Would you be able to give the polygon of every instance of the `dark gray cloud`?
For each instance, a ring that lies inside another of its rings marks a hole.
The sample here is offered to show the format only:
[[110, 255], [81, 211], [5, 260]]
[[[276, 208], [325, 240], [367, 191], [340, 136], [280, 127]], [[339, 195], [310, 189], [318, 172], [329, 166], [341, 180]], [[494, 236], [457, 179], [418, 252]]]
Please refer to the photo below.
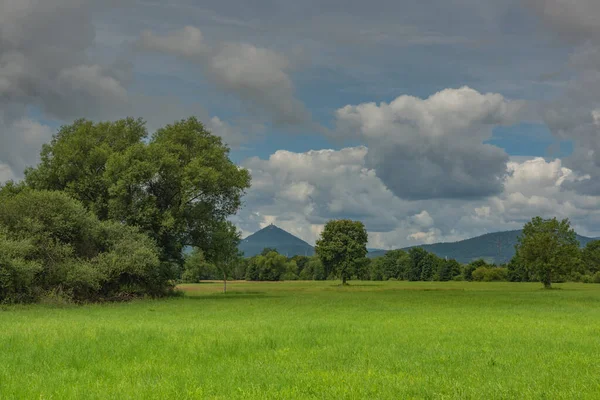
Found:
[[180, 30], [163, 35], [158, 35], [150, 31], [144, 31], [138, 43], [139, 48], [147, 50], [168, 53], [197, 63], [202, 69], [220, 87], [239, 96], [251, 111], [266, 113], [277, 125], [297, 125], [310, 124], [311, 117], [303, 104], [295, 96], [293, 83], [288, 71], [293, 67], [287, 57], [274, 51], [244, 43], [222, 43], [215, 47], [208, 45], [199, 28], [188, 26]]
[[41, 144], [51, 137], [51, 129], [31, 119], [27, 114], [31, 107], [35, 107], [50, 119], [65, 120], [84, 116], [95, 117], [105, 117], [118, 111], [127, 104], [127, 94], [121, 79], [124, 75], [120, 66], [101, 66], [91, 61], [87, 53], [94, 43], [94, 29], [91, 18], [92, 2], [84, 0], [41, 0], [35, 1], [5, 0], [0, 2], [0, 110], [0, 161], [12, 169], [13, 175], [20, 176], [24, 167], [35, 162]]
[[555, 136], [563, 140], [573, 140], [573, 154], [565, 159], [565, 165], [572, 169], [585, 178], [566, 183], [565, 187], [589, 195], [600, 195], [600, 98], [598, 94], [600, 90], [600, 2], [593, 0], [528, 0], [528, 4], [547, 28], [565, 42], [572, 44], [571, 56], [561, 69], [567, 80], [561, 94], [545, 104], [544, 121]]

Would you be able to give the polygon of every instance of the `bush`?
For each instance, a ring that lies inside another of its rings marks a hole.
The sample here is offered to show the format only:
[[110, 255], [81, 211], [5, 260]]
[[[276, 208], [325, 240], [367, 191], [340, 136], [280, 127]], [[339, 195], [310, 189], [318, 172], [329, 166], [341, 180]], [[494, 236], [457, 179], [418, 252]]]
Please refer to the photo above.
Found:
[[588, 284], [591, 283], [593, 283], [593, 277], [590, 275], [582, 275], [580, 281], [580, 282]]
[[171, 290], [172, 266], [160, 263], [156, 246], [152, 240], [135, 229], [115, 222], [101, 222], [78, 202], [62, 192], [38, 191], [24, 189], [17, 192], [0, 192], [0, 302], [26, 302], [39, 300], [43, 294], [58, 291], [76, 301], [91, 301], [145, 295], [160, 296]]
[[600, 284], [600, 271], [594, 274], [592, 278], [592, 282], [595, 283]]
[[486, 282], [497, 281], [505, 281], [508, 276], [508, 272], [506, 268], [490, 267], [479, 267], [472, 271], [472, 279], [475, 281], [482, 281]]
[[18, 241], [8, 239], [4, 233], [0, 231], [0, 302], [7, 303], [17, 303], [34, 301], [38, 294], [34, 284], [36, 276], [42, 269], [41, 265], [34, 261], [27, 260], [27, 256], [34, 250], [29, 242], [24, 240]]
[[182, 277], [182, 281], [186, 283], [197, 283], [203, 280], [212, 280], [217, 279], [218, 272], [215, 266], [206, 261], [202, 250], [195, 248], [193, 252], [185, 258], [184, 265], [184, 271]]
[[250, 258], [246, 274], [246, 280], [253, 281], [279, 281], [283, 279], [288, 272], [292, 276], [294, 269], [297, 268], [295, 262], [292, 264], [287, 262], [287, 258], [273, 250], [264, 255], [260, 255]]

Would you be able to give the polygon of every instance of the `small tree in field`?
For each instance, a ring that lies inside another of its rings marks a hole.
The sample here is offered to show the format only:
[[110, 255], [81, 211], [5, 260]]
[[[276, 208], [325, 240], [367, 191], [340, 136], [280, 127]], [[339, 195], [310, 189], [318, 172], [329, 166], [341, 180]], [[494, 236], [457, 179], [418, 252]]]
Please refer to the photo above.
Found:
[[368, 252], [366, 246], [368, 239], [368, 235], [362, 222], [349, 220], [332, 220], [327, 223], [315, 248], [316, 253], [322, 262], [326, 270], [334, 273], [341, 278], [343, 286], [347, 281], [355, 270], [363, 261]]
[[212, 236], [209, 249], [206, 253], [208, 260], [213, 263], [220, 272], [224, 282], [223, 292], [226, 293], [227, 287], [227, 280], [233, 269], [241, 257], [238, 248], [239, 243], [241, 239], [241, 234], [233, 224], [227, 221], [220, 224], [219, 228], [215, 230]]
[[522, 235], [519, 239], [516, 249], [516, 256], [530, 272], [534, 273], [543, 284], [545, 288], [551, 288], [552, 280], [561, 275], [567, 274], [579, 261], [580, 254], [578, 241], [568, 219], [559, 221], [555, 218], [551, 219], [544, 219], [536, 217], [529, 222], [525, 224]]

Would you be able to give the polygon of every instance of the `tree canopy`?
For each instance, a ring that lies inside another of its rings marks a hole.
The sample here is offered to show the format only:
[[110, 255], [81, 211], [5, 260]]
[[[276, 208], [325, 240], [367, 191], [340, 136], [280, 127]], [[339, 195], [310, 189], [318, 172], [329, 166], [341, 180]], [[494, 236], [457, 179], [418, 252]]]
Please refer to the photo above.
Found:
[[574, 231], [571, 227], [568, 218], [559, 221], [555, 218], [549, 219], [544, 219], [536, 217], [524, 225], [523, 233], [516, 247], [516, 258], [543, 283], [545, 288], [550, 288], [553, 280], [570, 272], [579, 262], [579, 244]]
[[194, 117], [164, 127], [149, 137], [143, 121], [130, 118], [114, 122], [94, 123], [83, 119], [62, 127], [49, 144], [43, 146], [40, 165], [26, 171], [26, 184], [32, 188], [63, 191], [81, 202], [102, 220], [112, 220], [138, 227], [159, 245], [161, 261], [183, 263], [182, 248], [187, 245], [207, 251], [213, 231], [218, 229], [227, 217], [237, 212], [241, 204], [241, 197], [250, 185], [250, 176], [247, 170], [238, 167], [228, 158], [229, 150], [219, 137], [213, 135]]
[[365, 228], [362, 222], [349, 220], [332, 220], [326, 224], [320, 238], [316, 243], [315, 252], [321, 260], [326, 270], [341, 278], [343, 285], [350, 278], [357, 267], [361, 265], [368, 252], [366, 246], [368, 240], [368, 236]]

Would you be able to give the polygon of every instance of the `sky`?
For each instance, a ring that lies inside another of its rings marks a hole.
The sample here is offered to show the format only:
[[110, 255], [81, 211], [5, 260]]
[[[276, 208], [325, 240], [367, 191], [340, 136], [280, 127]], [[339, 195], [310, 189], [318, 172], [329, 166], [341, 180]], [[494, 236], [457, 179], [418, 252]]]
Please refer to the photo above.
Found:
[[231, 159], [251, 172], [253, 182], [234, 221], [245, 236], [273, 223], [313, 244], [329, 219], [349, 218], [363, 221], [369, 233], [369, 247], [388, 249], [424, 243], [459, 240], [494, 231], [518, 229], [534, 216], [568, 218], [579, 234], [600, 237], [600, 2], [596, 0], [242, 0], [0, 0], [0, 182], [22, 178], [24, 167], [36, 165], [42, 144], [49, 141], [58, 127], [79, 118], [114, 120], [128, 116], [145, 118], [149, 131], [189, 116], [197, 116], [211, 132], [222, 137], [231, 149]]

